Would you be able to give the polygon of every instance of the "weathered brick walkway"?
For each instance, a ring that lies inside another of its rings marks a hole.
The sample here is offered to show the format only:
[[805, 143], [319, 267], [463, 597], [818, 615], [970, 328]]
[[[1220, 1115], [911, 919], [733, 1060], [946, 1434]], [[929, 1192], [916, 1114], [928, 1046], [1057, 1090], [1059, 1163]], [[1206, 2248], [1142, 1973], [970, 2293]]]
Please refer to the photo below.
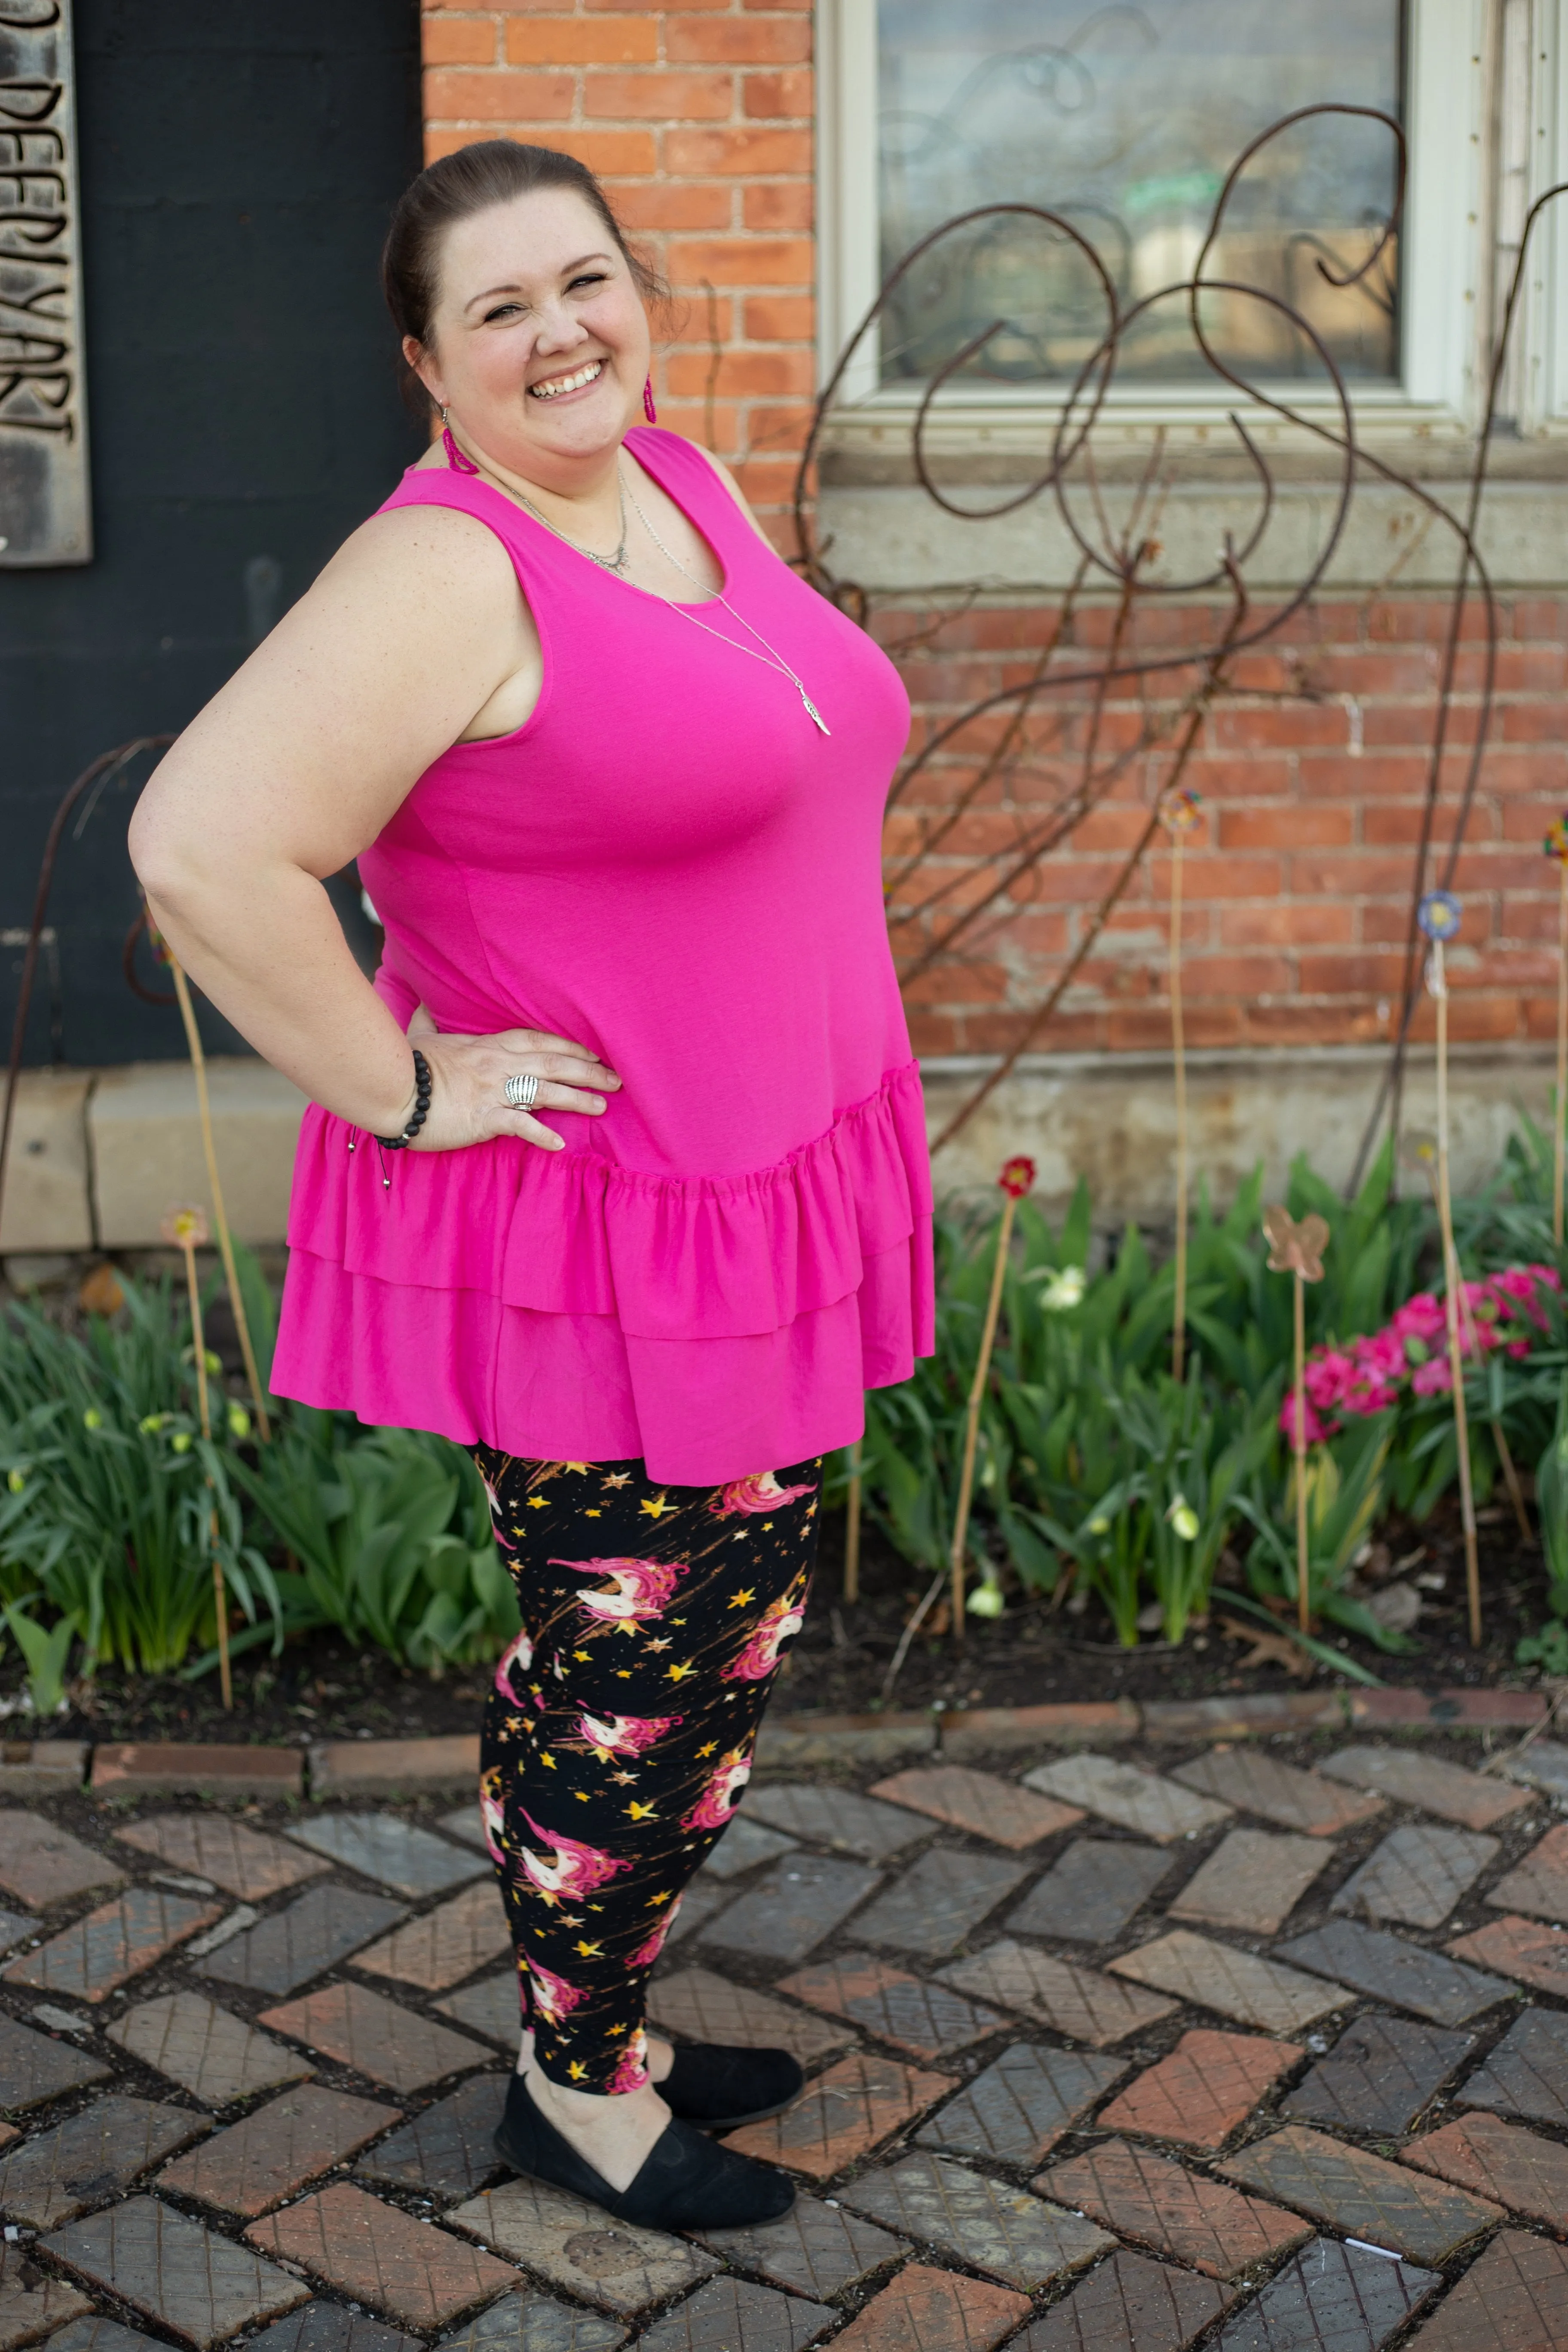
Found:
[[851, 1727], [776, 1725], [741, 1818], [690, 1894], [654, 1989], [654, 2020], [673, 2036], [787, 2043], [811, 2076], [795, 2109], [732, 2137], [799, 2177], [799, 2204], [784, 2223], [690, 2242], [618, 2228], [585, 2205], [506, 2177], [490, 2151], [517, 2023], [500, 1901], [463, 1786], [467, 1742], [318, 1751], [309, 1785], [292, 1751], [3, 1750], [0, 1816], [0, 2347], [87, 2352], [247, 2344], [268, 2352], [794, 2352], [830, 2339], [847, 2352], [1361, 2352], [1408, 2343], [1425, 2352], [1568, 2352], [1568, 1748], [1525, 1732], [1539, 1702], [1430, 1708], [1388, 1705], [1301, 1729], [1301, 1703], [1274, 1737], [1215, 1739], [1214, 1715], [1156, 1725], [1109, 1708], [1073, 1726], [997, 1717]]

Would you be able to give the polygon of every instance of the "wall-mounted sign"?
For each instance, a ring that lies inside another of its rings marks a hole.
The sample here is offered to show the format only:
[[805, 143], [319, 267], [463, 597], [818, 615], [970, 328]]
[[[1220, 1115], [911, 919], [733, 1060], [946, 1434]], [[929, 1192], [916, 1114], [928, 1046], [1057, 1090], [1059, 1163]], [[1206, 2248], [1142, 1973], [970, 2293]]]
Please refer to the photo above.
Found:
[[79, 203], [78, 188], [70, 0], [0, 0], [0, 568], [85, 563], [91, 556], [83, 331]]

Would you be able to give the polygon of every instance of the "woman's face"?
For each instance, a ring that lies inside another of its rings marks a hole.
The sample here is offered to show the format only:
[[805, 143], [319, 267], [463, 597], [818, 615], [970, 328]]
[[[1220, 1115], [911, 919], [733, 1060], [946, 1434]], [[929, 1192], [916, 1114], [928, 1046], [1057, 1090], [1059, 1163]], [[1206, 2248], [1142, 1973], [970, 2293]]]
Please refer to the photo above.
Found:
[[450, 228], [440, 250], [437, 297], [427, 346], [405, 340], [405, 355], [465, 440], [501, 466], [543, 482], [614, 450], [638, 413], [651, 353], [647, 315], [625, 259], [593, 207], [574, 190], [547, 187], [470, 215]]

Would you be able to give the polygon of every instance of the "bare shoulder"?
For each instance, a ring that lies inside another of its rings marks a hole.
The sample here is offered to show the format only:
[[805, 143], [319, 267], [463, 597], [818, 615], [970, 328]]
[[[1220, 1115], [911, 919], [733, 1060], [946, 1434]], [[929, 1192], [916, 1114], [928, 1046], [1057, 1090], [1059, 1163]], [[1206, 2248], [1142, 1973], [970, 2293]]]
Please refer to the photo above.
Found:
[[510, 558], [496, 534], [467, 512], [438, 505], [413, 505], [376, 512], [350, 534], [319, 576], [315, 588], [361, 598], [383, 595], [395, 601], [414, 594], [422, 602], [430, 595], [455, 596], [464, 604], [490, 602], [500, 592], [515, 598], [517, 583]]
[[717, 476], [755, 533], [772, 550], [773, 543], [750, 507], [731, 469], [720, 459], [700, 443], [693, 442], [689, 444], [707, 463]]

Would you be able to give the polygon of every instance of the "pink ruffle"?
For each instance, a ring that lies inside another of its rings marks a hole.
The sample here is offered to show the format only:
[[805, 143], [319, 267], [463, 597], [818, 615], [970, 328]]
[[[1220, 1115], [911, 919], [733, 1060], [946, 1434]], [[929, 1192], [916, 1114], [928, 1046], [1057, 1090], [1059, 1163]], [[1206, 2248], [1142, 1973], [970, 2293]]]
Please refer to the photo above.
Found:
[[550, 1157], [504, 1139], [458, 1153], [398, 1155], [388, 1195], [374, 1144], [313, 1108], [301, 1131], [289, 1231], [291, 1258], [273, 1386], [303, 1402], [351, 1410], [367, 1423], [418, 1427], [537, 1458], [647, 1458], [652, 1476], [680, 1484], [717, 1483], [826, 1451], [860, 1433], [863, 1391], [905, 1379], [933, 1343], [930, 1177], [918, 1068], [910, 1064], [779, 1166], [732, 1179], [665, 1180], [571, 1151]]

